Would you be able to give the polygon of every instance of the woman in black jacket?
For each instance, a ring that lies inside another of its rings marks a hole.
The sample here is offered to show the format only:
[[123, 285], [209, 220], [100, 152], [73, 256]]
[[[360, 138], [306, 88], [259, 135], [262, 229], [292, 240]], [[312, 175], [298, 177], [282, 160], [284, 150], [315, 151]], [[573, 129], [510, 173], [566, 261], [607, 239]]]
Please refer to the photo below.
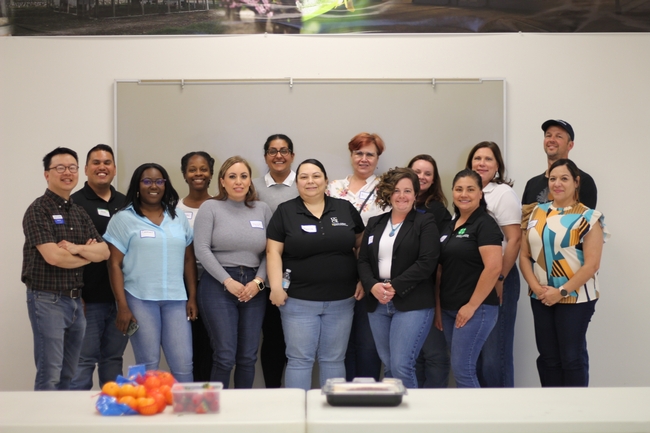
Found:
[[394, 168], [383, 175], [377, 189], [377, 202], [384, 209], [391, 205], [391, 211], [370, 219], [361, 244], [359, 259], [359, 276], [367, 296], [368, 315], [374, 339], [381, 359], [385, 366], [385, 376], [401, 379], [407, 388], [418, 388], [415, 373], [415, 362], [433, 321], [434, 293], [434, 282], [432, 275], [437, 266], [439, 251], [439, 235], [434, 216], [417, 212], [414, 206], [419, 190], [418, 177], [413, 170], [406, 168]]

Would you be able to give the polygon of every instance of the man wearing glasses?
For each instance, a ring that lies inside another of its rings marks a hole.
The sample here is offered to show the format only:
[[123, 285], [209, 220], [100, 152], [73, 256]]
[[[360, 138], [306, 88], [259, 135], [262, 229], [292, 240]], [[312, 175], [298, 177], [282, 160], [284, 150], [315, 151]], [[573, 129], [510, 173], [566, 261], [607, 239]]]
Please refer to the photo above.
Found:
[[25, 236], [23, 254], [22, 281], [26, 284], [28, 311], [34, 337], [34, 355], [36, 367], [35, 390], [68, 390], [78, 362], [86, 325], [81, 297], [83, 282], [83, 265], [108, 259], [109, 251], [86, 212], [80, 207], [72, 203], [70, 196], [78, 181], [78, 155], [71, 149], [59, 147], [46, 155], [43, 159], [47, 188], [45, 194], [34, 201], [28, 208], [23, 219], [23, 229]]
[[[276, 134], [267, 138], [264, 147], [265, 161], [269, 169], [268, 173], [262, 178], [253, 179], [253, 183], [260, 200], [268, 204], [273, 213], [279, 204], [299, 196], [295, 183], [296, 173], [290, 168], [294, 159], [293, 144], [291, 139], [283, 134]], [[267, 388], [279, 388], [282, 384], [282, 376], [287, 360], [285, 353], [285, 345], [279, 309], [268, 300], [262, 328], [263, 337], [260, 355], [265, 384]]]

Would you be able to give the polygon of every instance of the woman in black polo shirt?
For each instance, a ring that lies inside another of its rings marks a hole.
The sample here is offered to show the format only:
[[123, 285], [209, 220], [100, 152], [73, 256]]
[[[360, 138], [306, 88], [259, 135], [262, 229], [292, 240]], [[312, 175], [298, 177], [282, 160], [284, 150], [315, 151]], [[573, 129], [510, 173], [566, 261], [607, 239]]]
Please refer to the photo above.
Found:
[[[296, 181], [299, 197], [280, 204], [269, 223], [267, 231], [267, 270], [271, 290], [270, 301], [280, 308], [288, 361], [285, 377], [286, 388], [310, 389], [313, 363], [318, 355], [321, 387], [328, 378], [345, 377], [344, 358], [352, 321], [355, 295], [359, 298], [363, 296], [363, 289], [357, 283], [357, 267], [355, 250], [359, 245], [364, 227], [362, 220], [354, 206], [347, 201], [326, 196], [327, 176], [323, 165], [315, 159], [308, 159], [300, 164], [296, 171]], [[286, 293], [282, 287], [282, 274], [285, 269], [291, 269], [291, 283]]]
[[499, 227], [492, 217], [487, 213], [482, 191], [482, 181], [477, 173], [468, 168], [458, 173], [453, 180], [453, 202], [455, 214], [451, 223], [443, 232], [441, 238], [440, 275], [439, 301], [436, 305], [435, 326], [444, 331], [451, 353], [451, 365], [458, 388], [476, 388], [480, 387], [477, 377], [476, 362], [483, 346], [497, 320], [499, 300], [494, 288], [501, 271], [502, 256], [501, 252], [502, 234]]

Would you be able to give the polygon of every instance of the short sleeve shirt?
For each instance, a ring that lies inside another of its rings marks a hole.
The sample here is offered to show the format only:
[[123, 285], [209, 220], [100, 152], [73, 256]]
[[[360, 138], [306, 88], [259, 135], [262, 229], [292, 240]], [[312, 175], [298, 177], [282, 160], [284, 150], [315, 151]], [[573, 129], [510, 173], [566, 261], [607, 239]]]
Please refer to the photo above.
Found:
[[139, 299], [146, 300], [186, 300], [187, 296], [184, 283], [184, 268], [185, 250], [193, 241], [192, 229], [182, 210], [176, 208], [176, 218], [172, 219], [168, 212], [165, 212], [162, 224], [158, 226], [145, 217], [138, 215], [131, 205], [115, 215], [110, 221], [104, 238], [124, 254], [122, 270], [124, 275], [124, 287], [130, 294]]
[[[108, 202], [99, 197], [90, 186], [86, 182], [83, 188], [71, 195], [74, 203], [84, 208], [96, 228], [101, 235], [105, 233], [109, 220], [124, 204], [125, 196], [110, 186], [111, 196]], [[112, 292], [108, 275], [107, 261], [102, 261], [97, 263], [90, 263], [84, 267], [84, 285], [85, 289], [82, 293], [84, 302], [91, 303], [114, 303], [115, 299]]]
[[[489, 215], [493, 217], [497, 224], [501, 227], [515, 224], [519, 226], [522, 219], [521, 203], [513, 188], [506, 184], [498, 184], [494, 182], [490, 182], [483, 190], [485, 200], [487, 204], [487, 210]], [[503, 246], [504, 251], [507, 243], [507, 242], [504, 237]]]
[[[610, 235], [604, 224], [604, 218], [599, 211], [588, 208], [580, 203], [574, 206], [565, 208], [554, 208], [550, 202], [535, 207], [531, 214], [527, 228], [525, 241], [529, 243], [530, 258], [534, 274], [540, 284], [558, 288], [564, 284], [584, 265], [583, 240], [595, 224], [601, 223], [605, 242]], [[591, 279], [571, 293], [569, 297], [560, 300], [560, 303], [580, 303], [595, 300], [600, 296], [597, 272]], [[531, 290], [528, 294], [534, 298], [538, 298]]]
[[287, 293], [291, 297], [304, 300], [325, 301], [341, 300], [353, 296], [358, 279], [357, 272], [357, 261], [353, 250], [356, 242], [356, 235], [363, 232], [364, 225], [358, 212], [348, 201], [325, 196], [325, 207], [320, 219], [315, 217], [305, 206], [301, 198], [297, 197], [279, 205], [270, 222], [267, 231], [267, 238], [284, 244], [282, 257], [283, 269], [291, 269], [291, 283]]
[[[492, 217], [480, 206], [463, 225], [454, 230], [453, 220], [443, 232], [441, 238], [441, 252], [439, 262], [442, 268], [440, 295], [441, 307], [447, 310], [458, 310], [469, 301], [474, 292], [484, 266], [479, 247], [491, 245], [501, 246], [503, 237], [499, 227]], [[492, 290], [483, 303], [489, 305], [498, 305], [499, 303], [496, 291]]]
[[76, 244], [82, 245], [92, 238], [99, 242], [103, 241], [90, 218], [83, 208], [47, 189], [44, 195], [36, 199], [28, 208], [23, 219], [23, 228], [25, 239], [23, 250], [23, 262], [21, 279], [29, 289], [48, 291], [58, 291], [74, 289], [83, 287], [83, 268], [66, 269], [48, 264], [36, 247], [48, 243], [58, 243], [64, 240]]
[[366, 184], [355, 194], [349, 190], [349, 177], [342, 179], [332, 181], [328, 184], [327, 195], [349, 201], [361, 215], [364, 224], [366, 224], [371, 217], [382, 214], [391, 208], [381, 209], [376, 201], [376, 188], [380, 180], [375, 174], [366, 179]]

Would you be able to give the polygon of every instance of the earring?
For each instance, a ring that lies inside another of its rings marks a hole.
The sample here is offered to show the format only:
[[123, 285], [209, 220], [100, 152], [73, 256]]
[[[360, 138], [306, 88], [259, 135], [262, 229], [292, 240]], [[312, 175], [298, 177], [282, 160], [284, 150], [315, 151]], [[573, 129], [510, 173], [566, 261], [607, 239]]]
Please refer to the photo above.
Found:
[[140, 194], [138, 190], [136, 193], [136, 197], [139, 198]]

